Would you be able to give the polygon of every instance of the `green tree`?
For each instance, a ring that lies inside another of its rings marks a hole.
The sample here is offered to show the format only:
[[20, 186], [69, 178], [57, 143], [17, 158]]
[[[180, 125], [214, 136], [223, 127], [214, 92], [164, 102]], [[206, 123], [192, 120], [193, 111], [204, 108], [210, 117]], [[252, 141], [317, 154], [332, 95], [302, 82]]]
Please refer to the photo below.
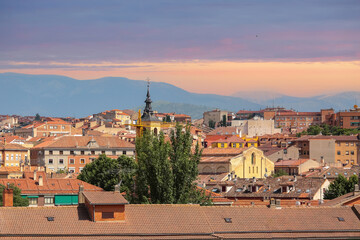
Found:
[[209, 204], [210, 199], [196, 187], [195, 181], [198, 175], [198, 171], [197, 167], [200, 160], [201, 152], [198, 145], [192, 152], [192, 136], [190, 132], [190, 126], [186, 126], [184, 132], [182, 126], [177, 124], [175, 130], [170, 133], [170, 143], [165, 142], [164, 135], [162, 132], [157, 137], [148, 131], [145, 131], [142, 137], [137, 138], [136, 143], [136, 149], [138, 164], [138, 173], [136, 177], [136, 196], [137, 198], [135, 202], [140, 203], [188, 203]]
[[216, 124], [216, 122], [212, 120], [209, 120], [209, 124], [208, 122], [209, 127], [214, 129]]
[[278, 172], [273, 175], [274, 178], [286, 175], [288, 175], [288, 173], [282, 169], [280, 169], [277, 171]]
[[144, 135], [136, 140], [136, 150], [139, 169], [136, 178], [136, 195], [137, 197], [136, 202], [141, 203], [173, 203], [174, 200], [172, 191], [173, 185], [173, 177], [169, 160], [170, 148], [170, 144], [164, 140], [164, 135], [161, 131], [158, 137], [148, 131], [144, 131]]
[[350, 192], [354, 191], [354, 187], [358, 182], [358, 177], [355, 175], [351, 176], [348, 181], [348, 179], [341, 175], [339, 175], [329, 186], [328, 190], [325, 191], [324, 196], [325, 199], [333, 199]]
[[80, 175], [79, 174], [78, 179], [100, 187], [108, 191], [113, 190], [115, 185], [121, 183], [120, 188], [120, 192], [126, 192], [126, 198], [130, 201], [132, 197], [132, 193], [134, 190], [134, 177], [136, 173], [137, 169], [137, 165], [134, 159], [130, 157], [123, 155], [116, 159], [108, 158], [104, 153], [96, 159], [92, 163], [86, 164]]
[[[13, 205], [14, 207], [23, 206], [28, 206], [29, 204], [29, 200], [26, 198], [21, 197], [21, 189], [20, 189], [13, 184], [9, 184], [11, 185], [9, 187], [13, 189]], [[3, 191], [5, 188], [5, 186], [1, 184], [0, 185], [0, 206], [4, 205], [3, 204], [3, 198], [2, 200], [3, 195]]]
[[35, 116], [35, 121], [41, 121], [41, 118], [38, 112]]

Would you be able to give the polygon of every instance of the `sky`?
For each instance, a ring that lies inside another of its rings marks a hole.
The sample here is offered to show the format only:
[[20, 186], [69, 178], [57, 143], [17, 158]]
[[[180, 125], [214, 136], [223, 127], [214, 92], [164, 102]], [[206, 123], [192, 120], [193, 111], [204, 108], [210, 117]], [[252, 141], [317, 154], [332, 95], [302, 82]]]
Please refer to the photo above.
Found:
[[148, 77], [153, 81], [170, 83], [192, 92], [230, 95], [240, 91], [272, 91], [294, 96], [310, 96], [332, 92], [355, 90], [360, 92], [360, 1], [356, 0], [229, 0], [183, 0], [179, 1], [149, 0], [138, 1], [88, 0], [65, 1], [61, 0], [22, 0], [0, 0], [0, 72], [13, 72], [35, 74], [59, 74], [82, 80], [111, 76], [125, 77], [142, 81]]

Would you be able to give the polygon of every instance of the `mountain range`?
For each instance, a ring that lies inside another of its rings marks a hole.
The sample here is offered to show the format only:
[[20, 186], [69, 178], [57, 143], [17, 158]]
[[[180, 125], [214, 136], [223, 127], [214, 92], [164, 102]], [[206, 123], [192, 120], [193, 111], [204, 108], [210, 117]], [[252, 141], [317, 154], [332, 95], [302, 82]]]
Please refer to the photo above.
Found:
[[[44, 116], [59, 116], [82, 117], [106, 110], [117, 109], [134, 109], [143, 108], [146, 95], [146, 81], [129, 79], [121, 77], [108, 77], [91, 80], [80, 80], [58, 75], [36, 75], [12, 73], [0, 73], [0, 83], [1, 89], [0, 100], [1, 104], [0, 114], [34, 115], [38, 113]], [[295, 109], [299, 111], [318, 111], [322, 108], [347, 109], [353, 106], [356, 98], [360, 100], [360, 92], [349, 92], [330, 95], [324, 95], [307, 98], [294, 97], [268, 92], [249, 92], [237, 93], [232, 96], [225, 96], [213, 94], [202, 94], [192, 93], [170, 84], [159, 82], [152, 82], [150, 91], [153, 102], [153, 109], [162, 112], [172, 112], [189, 114], [193, 118], [202, 118], [202, 112], [217, 108], [236, 112], [241, 109], [252, 110], [258, 110], [267, 106], [277, 105]]]

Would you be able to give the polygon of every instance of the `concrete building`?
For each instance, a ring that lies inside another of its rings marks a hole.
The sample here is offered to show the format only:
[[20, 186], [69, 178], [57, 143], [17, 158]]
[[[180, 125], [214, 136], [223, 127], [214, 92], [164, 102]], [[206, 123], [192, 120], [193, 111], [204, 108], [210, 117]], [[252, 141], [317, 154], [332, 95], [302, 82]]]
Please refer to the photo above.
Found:
[[234, 174], [240, 178], [253, 178], [251, 177], [263, 178], [271, 175], [274, 171], [274, 163], [265, 157], [262, 151], [254, 147], [250, 148], [241, 150], [233, 149], [223, 151], [223, 154], [215, 155], [215, 153], [221, 152], [215, 149], [210, 149], [203, 152], [203, 156], [199, 164], [199, 173], [204, 174], [217, 174], [226, 172]]
[[105, 154], [109, 157], [116, 158], [121, 155], [134, 156], [135, 148], [134, 144], [128, 142], [115, 137], [91, 136], [64, 136], [52, 141], [43, 142], [31, 149], [31, 165], [38, 165], [45, 166], [47, 172], [56, 172], [60, 170], [67, 170], [70, 172], [79, 173], [87, 163], [94, 161], [101, 154]]
[[300, 150], [300, 158], [307, 158], [314, 159], [318, 161], [323, 161], [330, 166], [350, 166], [355, 165], [359, 163], [359, 146], [360, 142], [359, 135], [355, 136], [328, 136], [319, 135], [315, 136], [303, 136], [298, 139], [294, 141], [296, 145]]
[[294, 159], [292, 160], [280, 160], [276, 162], [275, 163], [275, 173], [278, 173], [279, 171], [283, 171], [287, 173], [289, 175], [299, 175], [304, 172], [308, 172], [310, 169], [319, 167], [322, 165], [317, 161], [315, 161], [311, 159]]
[[209, 126], [209, 122], [211, 121], [215, 123], [215, 127], [216, 126], [222, 121], [223, 121], [223, 115], [227, 121], [228, 111], [224, 111], [219, 109], [216, 109], [211, 111], [205, 112], [203, 114], [204, 124], [207, 126]]
[[275, 125], [274, 120], [265, 120], [258, 118], [254, 118], [256, 119], [248, 120], [234, 120], [231, 122], [231, 126], [236, 127], [240, 130], [242, 134], [247, 136], [250, 137], [260, 136], [268, 134], [274, 134], [281, 133], [281, 128], [275, 128]]

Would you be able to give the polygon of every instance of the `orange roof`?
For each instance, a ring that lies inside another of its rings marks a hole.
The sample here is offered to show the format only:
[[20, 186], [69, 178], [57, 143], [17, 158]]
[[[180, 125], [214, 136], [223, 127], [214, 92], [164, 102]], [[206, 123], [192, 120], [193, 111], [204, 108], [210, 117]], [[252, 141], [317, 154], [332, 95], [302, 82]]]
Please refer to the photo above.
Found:
[[117, 137], [94, 136], [93, 136], [63, 136], [56, 140], [52, 143], [46, 146], [48, 148], [72, 148], [87, 147], [90, 141], [94, 140], [99, 147], [100, 148], [135, 148], [134, 144], [128, 142], [120, 139]]
[[276, 162], [275, 161], [275, 166], [279, 167], [284, 166], [294, 166], [292, 167], [298, 166], [310, 160], [311, 159], [296, 159], [292, 160], [280, 160]]
[[221, 155], [226, 156], [237, 155], [241, 154], [244, 150], [244, 148], [204, 148], [202, 154], [204, 156]]
[[9, 143], [11, 144], [5, 144], [5, 145], [1, 143], [0, 144], [0, 148], [2, 148], [4, 150], [20, 150], [27, 151], [28, 149], [24, 147], [19, 144], [15, 144]]
[[103, 189], [99, 187], [90, 184], [82, 181], [78, 179], [69, 179], [71, 178], [63, 179], [57, 179], [47, 178], [45, 172], [37, 172], [37, 176], [43, 176], [43, 186], [39, 186], [37, 181], [33, 180], [33, 173], [29, 172], [25, 174], [27, 178], [17, 179], [0, 179], [0, 184], [5, 185], [6, 187], [7, 183], [13, 183], [17, 187], [21, 189], [21, 194], [55, 194], [66, 193], [75, 194], [79, 192], [79, 186], [82, 185], [84, 186], [84, 190], [89, 191], [103, 191]]

